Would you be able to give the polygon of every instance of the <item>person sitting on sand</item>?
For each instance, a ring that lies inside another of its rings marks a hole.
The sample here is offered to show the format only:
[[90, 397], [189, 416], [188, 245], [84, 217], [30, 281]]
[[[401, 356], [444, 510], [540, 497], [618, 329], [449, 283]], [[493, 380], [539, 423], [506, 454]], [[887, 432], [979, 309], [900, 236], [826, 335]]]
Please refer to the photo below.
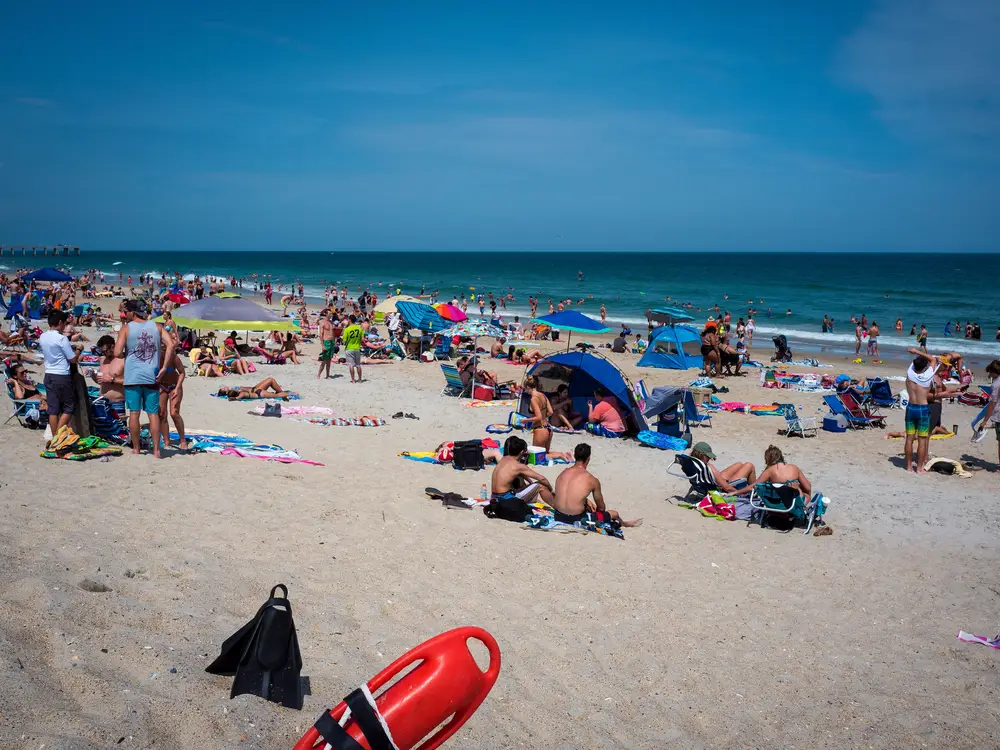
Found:
[[543, 357], [542, 353], [536, 349], [529, 352], [522, 348], [515, 350], [513, 363], [529, 366], [534, 364]]
[[243, 359], [235, 346], [228, 343], [232, 340], [227, 338], [225, 342], [219, 346], [219, 357], [226, 368], [232, 373], [241, 375], [245, 375], [249, 374], [249, 369], [247, 361]]
[[600, 481], [588, 471], [591, 458], [591, 446], [586, 443], [580, 443], [575, 447], [573, 455], [575, 463], [561, 472], [556, 481], [553, 498], [548, 502], [554, 510], [554, 520], [573, 525], [586, 519], [600, 523], [610, 523], [623, 527], [636, 527], [642, 524], [642, 518], [630, 521], [623, 519], [618, 511], [606, 508]]
[[524, 440], [516, 436], [511, 436], [504, 442], [504, 454], [493, 471], [491, 479], [491, 498], [498, 500], [520, 499], [527, 504], [538, 499], [551, 504], [554, 498], [552, 487], [548, 479], [523, 463], [528, 447]]
[[750, 462], [737, 462], [722, 470], [718, 469], [714, 464], [716, 456], [708, 443], [703, 441], [694, 444], [689, 455], [704, 464], [710, 471], [721, 493], [727, 495], [750, 493], [757, 479], [754, 465]]
[[588, 410], [587, 421], [592, 424], [602, 426], [607, 430], [614, 433], [624, 433], [626, 429], [625, 419], [621, 412], [618, 400], [599, 387], [594, 392], [594, 399], [588, 402]]
[[496, 359], [506, 359], [507, 357], [506, 352], [504, 347], [506, 342], [506, 338], [502, 338], [495, 341], [491, 347], [490, 356]]
[[569, 394], [569, 390], [567, 384], [561, 384], [550, 402], [553, 412], [549, 421], [553, 426], [568, 429], [575, 429], [580, 423], [582, 415], [574, 412], [572, 400]]
[[221, 388], [216, 395], [232, 400], [251, 399], [268, 399], [273, 398], [287, 400], [292, 393], [284, 390], [272, 376], [263, 380], [251, 387], [242, 386], [229, 388]]
[[100, 385], [100, 396], [108, 401], [117, 414], [124, 417], [126, 413], [125, 405], [124, 378], [125, 361], [114, 356], [115, 339], [109, 335], [104, 335], [97, 342], [96, 346], [102, 357], [98, 369], [89, 371], [91, 378]]
[[218, 360], [212, 347], [206, 344], [201, 347], [196, 362], [196, 364], [199, 375], [210, 377], [221, 377], [224, 373], [220, 361]]
[[296, 348], [296, 342], [291, 332], [288, 332], [278, 348], [279, 352], [278, 356], [283, 357], [291, 361], [295, 364], [299, 364], [298, 355]]
[[40, 404], [40, 411], [45, 413], [47, 406], [45, 395], [38, 389], [36, 385], [29, 380], [27, 372], [23, 364], [17, 363], [12, 366], [11, 371], [11, 376], [7, 381], [10, 386], [13, 393], [13, 397], [18, 400], [37, 400]]
[[763, 483], [780, 484], [797, 483], [802, 494], [808, 497], [812, 496], [812, 485], [797, 465], [786, 462], [782, 452], [778, 447], [771, 445], [766, 450], [764, 456], [766, 469], [756, 478], [756, 483]]

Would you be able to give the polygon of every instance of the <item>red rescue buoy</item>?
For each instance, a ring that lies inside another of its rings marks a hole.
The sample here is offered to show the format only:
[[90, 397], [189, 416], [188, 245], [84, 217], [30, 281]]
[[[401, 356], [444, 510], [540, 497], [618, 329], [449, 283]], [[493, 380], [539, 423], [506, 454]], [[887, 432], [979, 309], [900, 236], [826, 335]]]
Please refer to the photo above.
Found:
[[[495, 683], [500, 670], [500, 651], [495, 639], [485, 630], [475, 627], [460, 627], [437, 635], [404, 654], [330, 711], [323, 714], [315, 726], [309, 729], [295, 745], [293, 750], [311, 750], [325, 747], [326, 743], [318, 728], [341, 722], [350, 702], [353, 710], [343, 727], [344, 731], [365, 750], [372, 750], [360, 725], [376, 726], [373, 731], [386, 730], [392, 746], [402, 750], [409, 750], [419, 744], [422, 750], [437, 748], [455, 733], [479, 707]], [[489, 666], [485, 672], [480, 669], [468, 647], [469, 638], [482, 642], [489, 651]], [[375, 699], [373, 709], [371, 696], [416, 662], [421, 663]], [[432, 735], [427, 735], [440, 726]]]

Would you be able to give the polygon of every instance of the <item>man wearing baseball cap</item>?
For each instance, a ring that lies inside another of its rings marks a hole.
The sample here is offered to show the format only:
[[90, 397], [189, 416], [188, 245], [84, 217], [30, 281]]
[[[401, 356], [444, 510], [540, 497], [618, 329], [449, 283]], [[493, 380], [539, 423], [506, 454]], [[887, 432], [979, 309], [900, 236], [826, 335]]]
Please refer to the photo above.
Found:
[[701, 462], [711, 473], [721, 493], [728, 495], [737, 494], [744, 494], [751, 491], [756, 480], [755, 466], [750, 462], [738, 462], [722, 470], [717, 469], [714, 463], [716, 456], [708, 442], [698, 442], [693, 445], [690, 453], [691, 457]]

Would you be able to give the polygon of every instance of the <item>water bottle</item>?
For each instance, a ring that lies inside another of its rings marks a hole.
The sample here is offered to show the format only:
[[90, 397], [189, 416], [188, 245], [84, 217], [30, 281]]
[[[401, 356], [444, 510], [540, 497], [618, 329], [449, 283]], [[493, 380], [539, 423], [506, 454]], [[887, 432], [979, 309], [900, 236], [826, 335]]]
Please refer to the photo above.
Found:
[[484, 482], [481, 486], [480, 499], [482, 502], [486, 502], [488, 499], [488, 493], [487, 486]]

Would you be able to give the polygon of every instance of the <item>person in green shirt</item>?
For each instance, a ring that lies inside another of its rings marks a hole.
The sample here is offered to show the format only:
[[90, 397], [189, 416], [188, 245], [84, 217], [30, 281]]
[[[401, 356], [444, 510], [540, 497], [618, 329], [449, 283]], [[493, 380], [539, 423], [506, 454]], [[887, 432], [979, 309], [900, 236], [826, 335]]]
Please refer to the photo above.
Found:
[[361, 355], [361, 347], [364, 333], [361, 327], [357, 323], [357, 318], [354, 314], [349, 317], [350, 323], [342, 332], [342, 340], [344, 345], [346, 361], [348, 366], [352, 383], [362, 382]]

